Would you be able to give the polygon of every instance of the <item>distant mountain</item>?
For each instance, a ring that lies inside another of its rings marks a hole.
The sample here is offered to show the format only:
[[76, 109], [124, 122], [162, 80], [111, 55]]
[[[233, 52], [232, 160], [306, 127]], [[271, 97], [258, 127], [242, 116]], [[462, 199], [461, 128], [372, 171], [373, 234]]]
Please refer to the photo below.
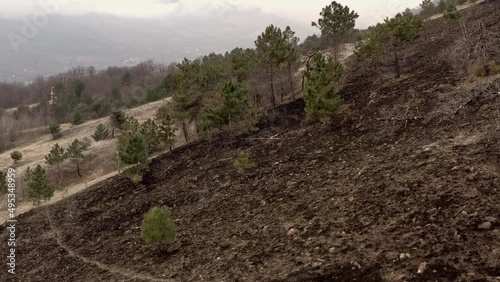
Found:
[[[253, 47], [253, 42], [268, 24], [274, 24], [283, 28], [288, 24], [303, 38], [314, 31], [311, 27], [288, 21], [274, 15], [264, 13], [257, 9], [243, 12], [235, 11], [200, 17], [173, 16], [151, 19], [123, 18], [108, 14], [60, 15], [49, 18], [48, 24], [41, 28], [29, 42], [19, 44], [19, 54], [15, 52], [8, 35], [0, 39], [0, 81], [30, 81], [36, 76], [57, 73], [78, 65], [88, 66], [93, 65], [100, 69], [112, 65], [120, 66], [132, 65], [145, 60], [152, 59], [159, 62], [167, 63], [179, 61], [186, 57], [193, 59], [211, 52], [221, 53], [237, 47]], [[20, 20], [0, 18], [0, 34], [5, 35], [13, 34], [22, 35], [21, 30], [25, 24]]]

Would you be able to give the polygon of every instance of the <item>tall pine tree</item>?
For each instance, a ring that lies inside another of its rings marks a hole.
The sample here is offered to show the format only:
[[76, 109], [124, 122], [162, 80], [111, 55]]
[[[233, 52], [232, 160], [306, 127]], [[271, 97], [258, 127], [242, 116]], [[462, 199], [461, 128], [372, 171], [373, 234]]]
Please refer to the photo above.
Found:
[[39, 206], [42, 201], [46, 201], [53, 197], [54, 191], [53, 187], [48, 184], [45, 174], [45, 170], [39, 165], [33, 170], [28, 167], [25, 174], [27, 177], [28, 195], [29, 199], [33, 202], [34, 205]]
[[234, 126], [247, 118], [250, 113], [250, 105], [248, 97], [248, 90], [240, 84], [230, 82], [226, 82], [222, 88], [220, 95], [220, 100], [217, 105], [205, 107], [202, 114], [201, 122], [199, 125], [203, 131], [213, 128], [221, 129], [224, 126], [228, 126], [229, 130], [232, 131]]
[[58, 178], [59, 182], [61, 181], [60, 164], [66, 159], [65, 148], [61, 147], [57, 142], [51, 149], [50, 153], [46, 156], [45, 155], [46, 162], [47, 164], [52, 165], [56, 165], [58, 174]]
[[281, 29], [273, 25], [269, 25], [265, 30], [257, 39], [255, 42], [257, 52], [262, 64], [267, 68], [268, 79], [271, 91], [269, 96], [269, 100], [273, 108], [276, 108], [275, 86], [274, 82], [276, 74], [279, 69], [281, 64], [286, 61], [288, 53], [288, 45]]
[[338, 94], [341, 87], [342, 81], [343, 68], [341, 64], [333, 61], [331, 57], [327, 58], [321, 54], [317, 54], [314, 58], [313, 64], [307, 69], [306, 74], [307, 81], [306, 84], [306, 91], [304, 95], [304, 99], [306, 103], [305, 111], [309, 120], [316, 121], [328, 122], [330, 115], [336, 111], [344, 102]]
[[79, 177], [82, 177], [81, 172], [81, 163], [86, 156], [84, 153], [90, 146], [90, 142], [91, 141], [86, 138], [82, 141], [81, 141], [77, 139], [74, 140], [66, 150], [65, 157], [71, 159], [75, 162], [77, 169], [77, 173]]
[[163, 112], [159, 115], [157, 115], [157, 120], [159, 123], [159, 131], [158, 136], [160, 141], [168, 146], [171, 152], [172, 148], [175, 143], [176, 139], [176, 135], [175, 133], [177, 129], [175, 126], [175, 122], [174, 121], [168, 113], [169, 112]]
[[354, 30], [356, 20], [359, 16], [355, 11], [351, 11], [348, 6], [344, 6], [334, 0], [331, 4], [322, 9], [320, 13], [321, 18], [316, 22], [312, 22], [312, 26], [318, 27], [321, 31], [322, 39], [330, 43], [333, 47], [334, 61], [337, 62], [340, 58], [340, 47], [344, 42], [344, 41]]
[[130, 131], [121, 135], [118, 139], [118, 156], [123, 163], [128, 164], [134, 165], [146, 163], [149, 155], [146, 141], [144, 137], [141, 133], [137, 132], [130, 132]]

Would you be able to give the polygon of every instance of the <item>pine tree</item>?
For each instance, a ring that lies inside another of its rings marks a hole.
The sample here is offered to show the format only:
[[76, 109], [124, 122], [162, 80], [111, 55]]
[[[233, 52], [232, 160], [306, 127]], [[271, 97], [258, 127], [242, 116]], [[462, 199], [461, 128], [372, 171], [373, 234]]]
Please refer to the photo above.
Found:
[[437, 8], [433, 1], [434, 0], [423, 0], [421, 4], [420, 3], [421, 10], [419, 14], [419, 16], [423, 19], [428, 18], [436, 14], [438, 10], [438, 6]]
[[91, 144], [89, 139], [87, 138], [86, 138], [82, 141], [81, 141], [77, 139], [74, 140], [66, 150], [65, 155], [66, 158], [74, 160], [75, 163], [77, 168], [77, 173], [79, 177], [82, 177], [80, 170], [81, 163], [86, 156], [84, 153], [89, 148]]
[[122, 111], [114, 111], [110, 116], [110, 118], [112, 126], [112, 138], [116, 137], [115, 136], [115, 129], [122, 129], [123, 124], [125, 123], [127, 118], [124, 112]]
[[198, 115], [201, 108], [202, 93], [206, 86], [209, 79], [203, 72], [199, 61], [191, 61], [185, 58], [183, 62], [177, 65], [179, 72], [176, 73], [175, 78], [175, 93], [172, 100], [173, 108], [173, 114], [174, 118], [182, 123], [182, 129], [186, 142], [190, 142], [190, 138], [188, 130], [188, 124], [195, 120]]
[[287, 55], [287, 43], [282, 31], [280, 28], [270, 25], [265, 30], [257, 39], [255, 42], [257, 52], [262, 64], [266, 66], [267, 70], [271, 93], [269, 97], [272, 107], [276, 108], [276, 103], [274, 81], [276, 73], [280, 67], [281, 64], [286, 61]]
[[258, 61], [257, 53], [254, 49], [250, 49], [234, 48], [229, 55], [231, 67], [232, 74], [236, 77], [238, 82], [241, 83], [245, 80], [252, 71], [256, 69]]
[[460, 19], [461, 16], [457, 9], [457, 8], [456, 4], [450, 3], [446, 8], [443, 15], [444, 19], [451, 21]]
[[127, 131], [118, 138], [118, 155], [122, 163], [135, 165], [140, 164], [146, 163], [149, 155], [146, 141], [143, 135], [139, 132], [135, 132]]
[[27, 184], [28, 188], [28, 198], [32, 201], [34, 205], [39, 206], [42, 201], [46, 201], [50, 199], [53, 195], [54, 191], [53, 187], [50, 186], [46, 180], [45, 171], [40, 165], [36, 165], [38, 166], [33, 170], [28, 167], [25, 174], [28, 180]]
[[342, 80], [343, 68], [341, 64], [332, 60], [332, 58], [327, 58], [321, 54], [317, 54], [314, 59], [313, 64], [307, 69], [306, 74], [307, 81], [306, 84], [306, 91], [304, 95], [304, 99], [306, 103], [305, 111], [309, 120], [316, 121], [328, 122], [330, 115], [336, 111], [343, 103], [343, 100], [339, 97], [338, 92], [340, 89]]
[[79, 125], [83, 123], [84, 122], [84, 118], [82, 113], [79, 111], [75, 111], [73, 114], [72, 120], [71, 124], [74, 125]]
[[60, 124], [54, 123], [50, 125], [49, 126], [49, 130], [52, 135], [54, 140], [59, 139], [61, 137], [62, 137]]
[[125, 131], [136, 132], [140, 130], [140, 124], [137, 118], [129, 116], [130, 117], [127, 117], [125, 122], [122, 124], [122, 128], [121, 129]]
[[176, 139], [176, 135], [175, 133], [177, 129], [175, 126], [175, 123], [168, 113], [161, 113], [163, 114], [157, 116], [157, 119], [159, 123], [159, 130], [158, 137], [161, 142], [169, 146], [170, 151], [172, 151], [172, 148], [175, 143]]
[[5, 173], [2, 171], [0, 171], [0, 195], [6, 194], [8, 191], [8, 187], [6, 177], [6, 173]]
[[396, 70], [396, 78], [399, 78], [401, 75], [399, 55], [399, 49], [402, 42], [406, 41], [410, 41], [414, 39], [417, 35], [420, 29], [421, 29], [422, 23], [420, 19], [409, 12], [403, 13], [398, 13], [394, 18], [385, 20], [385, 24], [388, 37], [394, 53], [394, 63]]
[[437, 8], [436, 8], [439, 13], [443, 13], [446, 10], [447, 4], [445, 0], [440, 0], [438, 5]]
[[[295, 93], [293, 85], [293, 65], [298, 61], [299, 57], [296, 49], [298, 44], [300, 40], [299, 38], [295, 36], [295, 33], [288, 25], [283, 33], [286, 43], [287, 43], [286, 64], [288, 75], [289, 91], [292, 92], [292, 98], [295, 99]], [[283, 95], [281, 98], [281, 102], [283, 102]]]
[[122, 80], [122, 84], [127, 85], [129, 85], [131, 83], [132, 77], [130, 73], [128, 72], [127, 72], [123, 75]]
[[10, 156], [11, 156], [11, 157], [14, 161], [15, 165], [16, 164], [23, 158], [23, 156], [21, 152], [16, 150], [17, 151], [13, 151]]
[[143, 123], [140, 127], [140, 132], [144, 137], [148, 150], [149, 154], [150, 154], [158, 150], [159, 142], [159, 128], [155, 121], [153, 119], [149, 119]]
[[224, 126], [228, 125], [229, 130], [233, 130], [234, 125], [247, 118], [250, 113], [250, 105], [248, 97], [248, 90], [240, 84], [234, 83], [230, 81], [225, 83], [221, 91], [219, 105], [205, 107], [202, 114], [200, 126], [202, 131], [205, 131], [212, 128], [216, 128], [220, 129]]
[[171, 243], [175, 242], [176, 236], [176, 227], [175, 223], [171, 217], [171, 213], [170, 209], [166, 205], [161, 207], [154, 207], [147, 212], [144, 216], [141, 227], [141, 235], [143, 239], [147, 244], [162, 243]]
[[255, 167], [257, 165], [252, 161], [250, 160], [250, 156], [248, 152], [243, 151], [241, 152], [240, 152], [233, 165], [237, 170], [239, 173], [243, 173], [247, 170]]
[[65, 148], [61, 147], [57, 142], [52, 148], [50, 152], [45, 158], [47, 164], [53, 166], [51, 165], [56, 165], [57, 169], [59, 182], [61, 181], [60, 164], [65, 160], [67, 156], [65, 153]]
[[337, 62], [340, 56], [340, 47], [343, 42], [354, 30], [356, 19], [360, 16], [355, 11], [351, 11], [348, 6], [344, 6], [334, 1], [331, 4], [322, 9], [320, 13], [321, 18], [317, 22], [313, 22], [312, 26], [318, 27], [321, 31], [322, 39], [331, 43], [333, 47], [334, 61]]
[[110, 135], [110, 131], [102, 124], [99, 124], [96, 129], [94, 133], [94, 135], [92, 135], [92, 138], [97, 142], [108, 139]]

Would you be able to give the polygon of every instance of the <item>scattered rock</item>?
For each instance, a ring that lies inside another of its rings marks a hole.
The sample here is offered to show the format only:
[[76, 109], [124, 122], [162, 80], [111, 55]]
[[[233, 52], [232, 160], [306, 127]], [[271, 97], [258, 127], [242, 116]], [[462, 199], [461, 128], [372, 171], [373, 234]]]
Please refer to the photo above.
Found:
[[426, 262], [422, 262], [419, 266], [417, 272], [419, 274], [423, 274], [425, 271], [427, 267], [427, 263]]
[[311, 265], [312, 268], [318, 268], [324, 263], [320, 262], [313, 262]]
[[489, 217], [485, 217], [485, 221], [493, 223], [497, 223], [498, 221], [498, 219], [494, 217], [488, 216]]
[[176, 242], [167, 248], [167, 252], [169, 253], [172, 253], [177, 251], [182, 247], [182, 243], [179, 241]]
[[399, 257], [400, 260], [410, 259], [411, 257], [412, 256], [408, 253], [401, 253]]
[[288, 181], [286, 185], [288, 187], [292, 187], [296, 186], [297, 182], [292, 181]]
[[480, 225], [479, 226], [478, 228], [482, 230], [487, 230], [491, 229], [492, 225], [492, 223], [488, 221], [486, 222], [485, 222]]
[[434, 215], [438, 213], [438, 209], [436, 208], [434, 208], [427, 211], [427, 213], [431, 215]]
[[287, 234], [289, 236], [294, 236], [298, 234], [299, 232], [297, 229], [293, 228], [289, 229], [289, 230]]
[[269, 226], [264, 226], [262, 229], [262, 233], [267, 234], [268, 234], [269, 230]]

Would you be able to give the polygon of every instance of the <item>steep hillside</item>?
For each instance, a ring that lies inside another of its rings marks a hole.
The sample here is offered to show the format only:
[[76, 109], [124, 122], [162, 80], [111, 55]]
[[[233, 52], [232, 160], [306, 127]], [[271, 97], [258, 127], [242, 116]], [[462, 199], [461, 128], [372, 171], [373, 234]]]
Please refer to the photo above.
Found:
[[[81, 163], [82, 177], [78, 177], [74, 162], [66, 161], [60, 166], [62, 181], [59, 185], [66, 188], [64, 190], [55, 192], [55, 196], [47, 204], [56, 202], [63, 198], [78, 192], [99, 180], [118, 174], [118, 164], [113, 159], [117, 146], [117, 138], [95, 142], [91, 137], [100, 123], [109, 126], [109, 117], [89, 121], [80, 125], [62, 124], [62, 137], [55, 141], [47, 131], [47, 127], [34, 129], [46, 134], [33, 140], [33, 139], [18, 143], [15, 149], [0, 154], [0, 171], [6, 171], [9, 167], [17, 170], [17, 210], [18, 214], [29, 210], [34, 206], [27, 198], [26, 184], [20, 179], [27, 167], [33, 168], [39, 165], [45, 166], [45, 156], [49, 154], [51, 149], [56, 143], [66, 148], [76, 139], [89, 138], [93, 142], [86, 154], [86, 159]], [[153, 117], [157, 110], [169, 103], [169, 98], [124, 111], [127, 115], [135, 117], [141, 122]], [[7, 195], [0, 195], [0, 222], [4, 222], [7, 217]], [[57, 183], [57, 168], [48, 166], [46, 169], [50, 183]], [[15, 150], [22, 152], [24, 158], [14, 166], [10, 153]], [[177, 145], [182, 145], [185, 141], [179, 136]], [[180, 130], [176, 134], [181, 135]]]
[[[437, 20], [427, 22], [416, 40], [403, 46], [404, 67], [402, 78], [394, 79], [390, 68], [351, 61], [343, 94], [347, 105], [329, 126], [311, 125], [304, 121], [303, 101], [297, 101], [269, 113], [257, 126], [261, 130], [250, 136], [203, 141], [183, 147], [154, 159], [149, 167], [143, 171], [143, 182], [137, 185], [120, 175], [54, 205], [33, 210], [19, 217], [17, 229], [18, 247], [17, 281], [446, 281], [497, 281], [500, 276], [500, 114], [500, 77], [476, 79], [450, 66], [448, 55], [460, 31], [459, 25]], [[144, 212], [157, 205], [169, 205], [178, 228], [178, 242], [165, 253], [144, 244], [140, 236], [140, 227]], [[474, 28], [481, 21], [492, 30], [500, 30], [500, 2], [479, 5], [463, 11], [463, 19]], [[242, 149], [248, 151], [257, 166], [243, 174], [238, 174], [232, 166], [235, 158]], [[0, 240], [5, 243], [9, 235], [3, 224]], [[0, 275], [1, 281], [11, 281], [4, 270]]]

